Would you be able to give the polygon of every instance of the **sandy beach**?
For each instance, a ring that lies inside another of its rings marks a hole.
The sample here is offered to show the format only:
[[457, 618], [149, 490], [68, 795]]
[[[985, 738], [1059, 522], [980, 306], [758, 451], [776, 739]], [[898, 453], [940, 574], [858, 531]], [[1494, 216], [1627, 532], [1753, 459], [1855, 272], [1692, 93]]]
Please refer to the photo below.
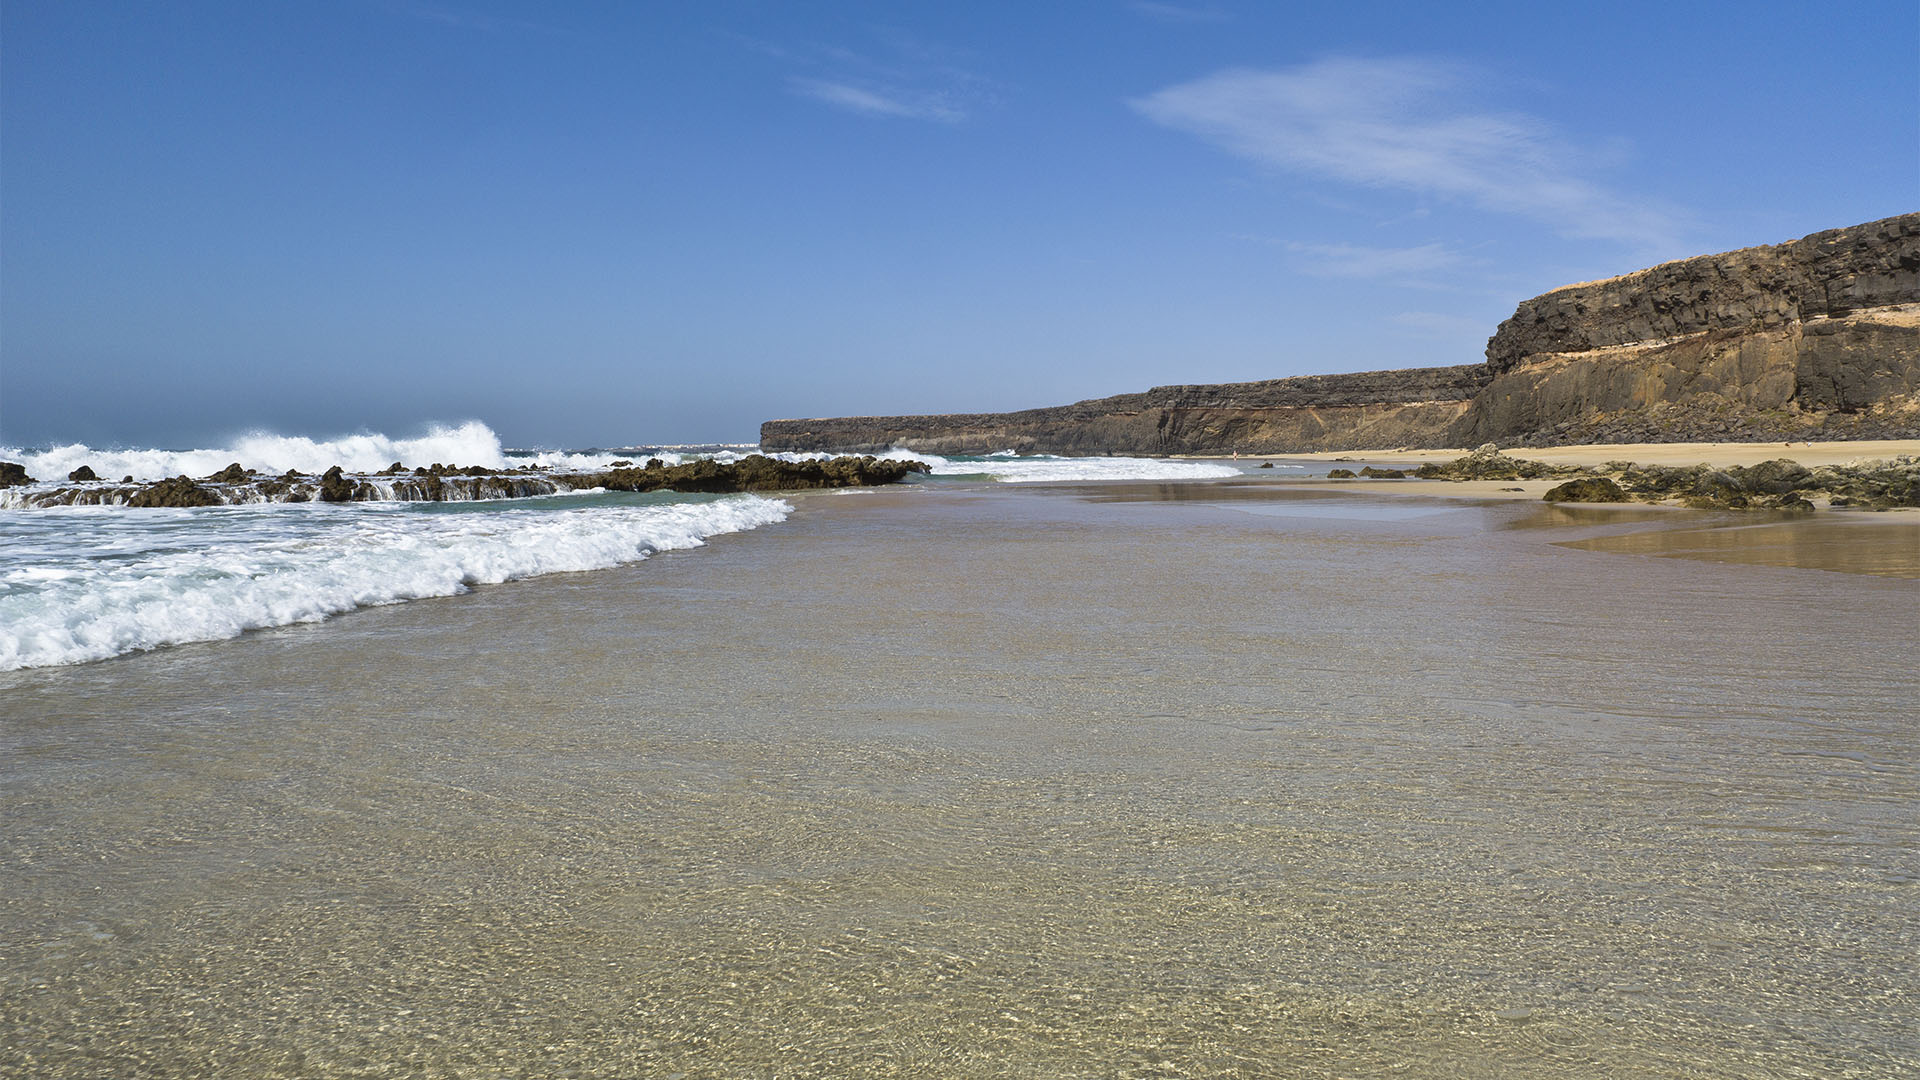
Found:
[[[1611, 461], [1630, 461], [1638, 464], [1680, 466], [1704, 463], [1716, 467], [1747, 465], [1785, 457], [1808, 466], [1920, 455], [1920, 440], [1865, 440], [1855, 441], [1768, 443], [1727, 442], [1717, 443], [1650, 443], [1501, 448], [1511, 456], [1557, 464], [1598, 465]], [[1344, 460], [1415, 465], [1430, 461], [1446, 462], [1470, 452], [1472, 448], [1451, 449], [1326, 452], [1286, 455], [1294, 459], [1327, 461]]]
[[[1372, 496], [1246, 481], [916, 488], [798, 498], [790, 520], [612, 570], [536, 578], [218, 641], [0, 677], [0, 775], [8, 793], [0, 902], [0, 1072], [25, 1076], [389, 1076], [1200, 1077], [1501, 1076], [1894, 1076], [1920, 1069], [1915, 924], [1916, 679], [1899, 626], [1914, 612], [1914, 580], [1607, 549], [1607, 542], [1731, 515]], [[1760, 549], [1765, 531], [1719, 528], [1719, 543]]]

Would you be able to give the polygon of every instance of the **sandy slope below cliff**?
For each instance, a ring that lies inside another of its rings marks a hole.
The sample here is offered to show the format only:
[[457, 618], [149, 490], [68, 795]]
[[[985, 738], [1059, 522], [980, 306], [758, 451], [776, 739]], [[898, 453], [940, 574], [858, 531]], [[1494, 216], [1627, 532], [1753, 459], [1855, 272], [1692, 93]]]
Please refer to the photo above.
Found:
[[[1600, 444], [1512, 449], [1512, 456], [1558, 464], [1597, 465], [1618, 459], [1642, 464], [1675, 465], [1709, 464], [1717, 467], [1744, 466], [1784, 457], [1808, 466], [1920, 454], [1920, 440], [1866, 440], [1850, 441], [1774, 443], [1725, 442], [1721, 443], [1674, 443]], [[1330, 461], [1345, 457], [1376, 464], [1415, 465], [1429, 461], [1447, 462], [1469, 452], [1470, 448], [1454, 449], [1326, 452], [1287, 455], [1296, 459]]]

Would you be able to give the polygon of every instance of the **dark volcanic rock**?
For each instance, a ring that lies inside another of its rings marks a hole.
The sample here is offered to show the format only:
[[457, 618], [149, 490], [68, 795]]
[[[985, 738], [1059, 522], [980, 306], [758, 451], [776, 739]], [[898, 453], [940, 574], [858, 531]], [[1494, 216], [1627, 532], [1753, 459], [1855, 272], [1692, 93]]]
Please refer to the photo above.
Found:
[[1445, 464], [1427, 462], [1414, 470], [1413, 476], [1424, 479], [1467, 480], [1516, 480], [1581, 474], [1583, 470], [1574, 466], [1555, 466], [1536, 461], [1514, 458], [1500, 453], [1497, 447], [1490, 443], [1479, 447], [1470, 454]]
[[355, 486], [344, 478], [341, 466], [335, 465], [327, 470], [322, 476], [319, 491], [319, 500], [326, 502], [344, 502], [354, 500]]
[[126, 505], [137, 508], [192, 507], [220, 505], [222, 501], [215, 493], [201, 486], [188, 476], [182, 475], [150, 484], [136, 492], [128, 500]]
[[250, 477], [251, 473], [236, 461], [219, 472], [208, 477], [209, 481], [224, 483], [245, 483]]
[[69, 482], [87, 482], [96, 481], [100, 478], [90, 466], [84, 464], [68, 473]]
[[1819, 318], [1843, 318], [1864, 309], [1913, 303], [1920, 298], [1920, 212], [1810, 235], [1790, 242], [1680, 260], [1601, 281], [1563, 287], [1523, 302], [1487, 344], [1487, 361], [1496, 373], [1505, 373], [1537, 354], [1581, 352], [1724, 330], [1746, 333]]
[[1327, 477], [1330, 479], [1347, 479], [1356, 478], [1357, 474], [1352, 470], [1341, 468], [1336, 468], [1328, 470]]
[[1399, 469], [1386, 469], [1370, 466], [1365, 466], [1359, 472], [1360, 477], [1375, 478], [1384, 478], [1399, 479], [1408, 477], [1407, 471]]
[[1547, 491], [1543, 496], [1544, 501], [1551, 502], [1610, 503], [1628, 501], [1627, 493], [1613, 480], [1603, 477], [1589, 477], [1567, 481]]
[[610, 490], [637, 491], [670, 490], [685, 492], [729, 492], [873, 486], [897, 482], [907, 476], [931, 471], [925, 463], [876, 458], [844, 456], [823, 461], [788, 462], [756, 454], [727, 465], [707, 458], [669, 467], [651, 458], [644, 469], [626, 468], [565, 478], [576, 487], [604, 487]]
[[24, 466], [18, 463], [10, 462], [0, 462], [0, 488], [16, 486], [34, 483], [34, 479], [26, 473]]
[[1811, 470], [1793, 461], [1786, 459], [1774, 459], [1751, 466], [1733, 470], [1739, 475], [1742, 486], [1748, 491], [1768, 495], [1779, 495], [1800, 490], [1811, 477]]

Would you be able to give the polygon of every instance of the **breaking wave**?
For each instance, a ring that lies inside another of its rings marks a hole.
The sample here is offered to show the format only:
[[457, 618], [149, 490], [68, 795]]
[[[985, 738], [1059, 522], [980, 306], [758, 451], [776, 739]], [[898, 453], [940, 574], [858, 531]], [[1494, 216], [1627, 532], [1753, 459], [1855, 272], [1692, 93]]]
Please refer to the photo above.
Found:
[[197, 477], [212, 474], [234, 463], [266, 473], [280, 473], [290, 470], [317, 474], [337, 464], [349, 473], [372, 473], [397, 462], [409, 468], [439, 463], [505, 468], [508, 463], [497, 434], [481, 421], [468, 421], [456, 426], [434, 425], [418, 438], [397, 438], [375, 432], [320, 439], [256, 431], [239, 437], [222, 447], [181, 450], [161, 449], [100, 449], [77, 443], [42, 450], [0, 446], [0, 459], [22, 463], [29, 474], [43, 481], [62, 480], [73, 470], [85, 464], [104, 480], [130, 476], [137, 480], [155, 480], [183, 474]]
[[942, 457], [895, 449], [882, 457], [926, 462], [934, 476], [978, 476], [1005, 483], [1026, 483], [1107, 480], [1189, 480], [1241, 476], [1243, 469], [1215, 462], [1183, 462], [1131, 457], [1099, 457], [1007, 456], [1005, 452], [981, 457]]
[[280, 505], [124, 512], [86, 507], [0, 517], [0, 545], [10, 556], [0, 572], [0, 671], [89, 661], [168, 645], [233, 637], [247, 630], [315, 621], [359, 607], [465, 592], [470, 586], [558, 572], [602, 569], [664, 551], [697, 547], [712, 535], [742, 531], [785, 520], [792, 508], [787, 502], [753, 496], [636, 504], [647, 496], [579, 496], [475, 513], [429, 504]]

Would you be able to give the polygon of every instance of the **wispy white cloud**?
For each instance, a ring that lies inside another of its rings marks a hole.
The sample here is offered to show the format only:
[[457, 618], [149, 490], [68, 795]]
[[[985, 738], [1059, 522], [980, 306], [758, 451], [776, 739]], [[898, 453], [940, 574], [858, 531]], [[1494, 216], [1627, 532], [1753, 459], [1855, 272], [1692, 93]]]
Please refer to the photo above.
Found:
[[1322, 244], [1288, 243], [1286, 248], [1300, 257], [1309, 272], [1331, 277], [1374, 278], [1417, 276], [1462, 267], [1476, 261], [1436, 243], [1400, 248], [1371, 247], [1351, 244]]
[[1330, 59], [1282, 70], [1228, 70], [1164, 89], [1129, 103], [1142, 115], [1159, 124], [1199, 136], [1236, 155], [1275, 168], [1363, 186], [1466, 201], [1482, 208], [1538, 220], [1569, 236], [1612, 240], [1653, 252], [1676, 249], [1683, 222], [1679, 213], [1609, 189], [1587, 177], [1615, 147], [1587, 150], [1540, 119], [1523, 113], [1480, 110], [1466, 99], [1476, 74], [1464, 66], [1417, 58]]
[[851, 112], [872, 116], [934, 120], [953, 124], [965, 119], [965, 111], [948, 104], [937, 95], [920, 95], [912, 99], [897, 95], [899, 91], [884, 92], [835, 81], [797, 77], [789, 80], [789, 87], [793, 92]]
[[1206, 23], [1227, 21], [1230, 17], [1226, 12], [1216, 6], [1172, 3], [1155, 0], [1133, 0], [1128, 6], [1131, 10], [1146, 17], [1169, 23]]
[[901, 30], [880, 26], [864, 28], [865, 48], [856, 49], [832, 42], [776, 42], [729, 34], [743, 46], [791, 69], [785, 85], [789, 92], [849, 112], [870, 117], [914, 119], [952, 124], [966, 120], [974, 111], [998, 103], [995, 82], [967, 67], [967, 58]]

